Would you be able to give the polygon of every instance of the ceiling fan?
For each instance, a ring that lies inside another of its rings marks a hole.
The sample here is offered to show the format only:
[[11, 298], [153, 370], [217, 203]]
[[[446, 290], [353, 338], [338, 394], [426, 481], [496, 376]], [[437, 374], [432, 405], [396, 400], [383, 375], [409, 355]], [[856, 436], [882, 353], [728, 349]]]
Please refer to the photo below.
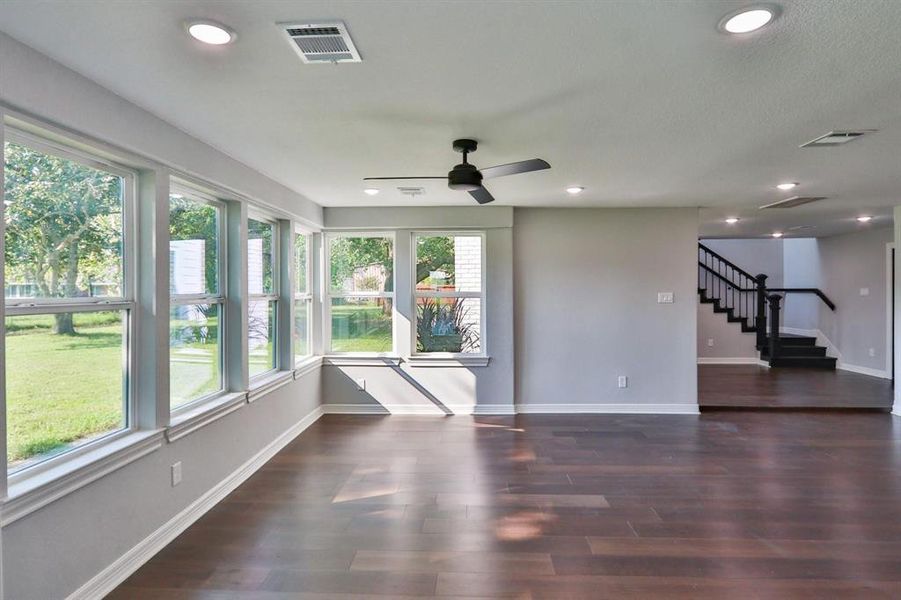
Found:
[[473, 198], [480, 204], [485, 204], [494, 201], [494, 198], [482, 184], [482, 180], [509, 175], [531, 172], [550, 168], [550, 164], [541, 159], [533, 159], [490, 167], [480, 170], [467, 161], [468, 154], [477, 150], [477, 141], [472, 139], [458, 139], [453, 142], [453, 149], [463, 155], [462, 163], [458, 164], [445, 176], [401, 177], [367, 177], [364, 181], [390, 180], [443, 179], [448, 180], [448, 187], [453, 190], [468, 191]]

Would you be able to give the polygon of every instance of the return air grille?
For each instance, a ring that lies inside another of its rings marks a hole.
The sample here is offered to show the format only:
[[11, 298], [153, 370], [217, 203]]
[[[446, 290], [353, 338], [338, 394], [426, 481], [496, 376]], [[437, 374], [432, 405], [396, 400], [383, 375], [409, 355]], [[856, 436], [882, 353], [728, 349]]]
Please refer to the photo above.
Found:
[[818, 137], [800, 146], [801, 148], [816, 147], [831, 147], [844, 145], [867, 134], [876, 132], [876, 129], [865, 129], [867, 130], [847, 131], [832, 131], [824, 135]]
[[794, 196], [789, 198], [781, 200], [758, 207], [761, 209], [780, 209], [791, 208], [810, 203], [826, 199], [826, 197]]
[[309, 24], [283, 23], [279, 24], [294, 49], [305, 63], [309, 64], [320, 63], [346, 63], [361, 62], [361, 58], [342, 21], [332, 23], [317, 23]]

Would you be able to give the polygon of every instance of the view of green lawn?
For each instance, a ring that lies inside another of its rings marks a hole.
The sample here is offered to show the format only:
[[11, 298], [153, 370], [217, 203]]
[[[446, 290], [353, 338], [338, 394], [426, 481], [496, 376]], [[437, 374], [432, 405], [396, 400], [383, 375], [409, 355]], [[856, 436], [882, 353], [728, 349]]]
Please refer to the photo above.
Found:
[[333, 305], [331, 313], [332, 323], [332, 352], [390, 352], [392, 348], [392, 324], [390, 315], [385, 315], [383, 307], [374, 302], [369, 304], [357, 304]]
[[122, 376], [123, 371], [122, 316], [118, 311], [74, 314], [77, 335], [59, 335], [51, 333], [54, 318], [50, 315], [10, 317], [6, 319], [7, 408], [9, 465], [13, 467], [36, 455], [62, 451], [70, 445], [122, 427], [125, 420], [123, 401]]

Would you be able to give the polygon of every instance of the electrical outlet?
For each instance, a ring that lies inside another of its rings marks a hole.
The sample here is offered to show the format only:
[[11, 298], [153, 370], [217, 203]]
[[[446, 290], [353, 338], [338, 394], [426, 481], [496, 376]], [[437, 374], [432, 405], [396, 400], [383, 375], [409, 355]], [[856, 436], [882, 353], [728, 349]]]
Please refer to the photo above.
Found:
[[714, 339], [712, 338], [708, 338], [707, 342], [707, 346], [709, 347], [713, 347], [714, 345]]
[[663, 304], [672, 304], [674, 301], [674, 296], [673, 292], [658, 292], [657, 298], [657, 302]]
[[182, 463], [183, 462], [179, 461], [171, 465], [171, 480], [172, 488], [180, 484], [182, 480]]
[[628, 386], [628, 377], [624, 375], [620, 375], [622, 376], [618, 376], [618, 388], [627, 388]]
[[357, 386], [358, 391], [365, 391], [366, 389], [366, 380], [363, 378], [354, 379]]

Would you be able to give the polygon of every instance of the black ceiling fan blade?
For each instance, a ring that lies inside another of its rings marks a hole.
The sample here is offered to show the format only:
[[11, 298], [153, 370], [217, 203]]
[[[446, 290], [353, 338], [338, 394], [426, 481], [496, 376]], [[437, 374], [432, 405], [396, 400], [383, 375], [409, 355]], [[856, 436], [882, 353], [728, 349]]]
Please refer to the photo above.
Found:
[[364, 181], [387, 180], [416, 180], [437, 179], [446, 180], [448, 176], [423, 176], [421, 177], [367, 177], [362, 180]]
[[483, 178], [492, 178], [535, 171], [547, 169], [551, 168], [550, 164], [543, 160], [538, 158], [480, 169]]
[[489, 203], [494, 201], [495, 199], [487, 189], [483, 187], [477, 189], [469, 192], [470, 194], [480, 205]]

